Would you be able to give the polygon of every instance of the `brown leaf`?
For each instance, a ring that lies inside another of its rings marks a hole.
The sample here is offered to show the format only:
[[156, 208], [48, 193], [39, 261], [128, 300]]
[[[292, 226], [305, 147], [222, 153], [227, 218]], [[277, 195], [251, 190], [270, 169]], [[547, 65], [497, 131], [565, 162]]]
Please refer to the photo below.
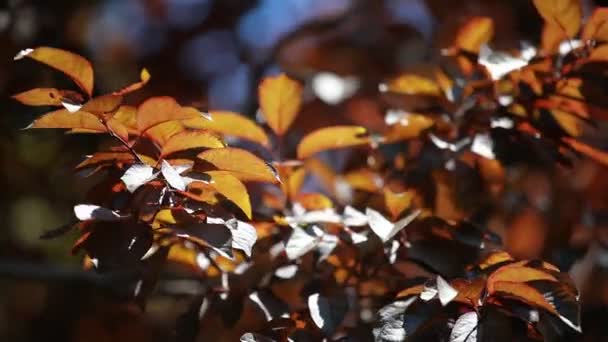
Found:
[[54, 111], [43, 115], [30, 124], [27, 128], [51, 128], [74, 129], [83, 129], [95, 132], [107, 132], [107, 130], [103, 123], [94, 115], [90, 113], [82, 111], [79, 111], [72, 113], [65, 109]]
[[80, 169], [97, 165], [103, 163], [130, 163], [134, 161], [134, 157], [132, 153], [128, 152], [97, 152], [76, 166], [76, 169]]
[[278, 181], [278, 176], [274, 170], [266, 162], [250, 152], [239, 148], [223, 148], [204, 151], [197, 157], [213, 165], [220, 170], [226, 171], [237, 178], [242, 181], [255, 181], [275, 183]]
[[259, 84], [258, 92], [260, 107], [267, 123], [277, 135], [283, 135], [288, 129], [298, 114], [301, 105], [302, 93], [302, 85], [296, 81], [291, 79], [284, 74], [274, 77], [267, 77]]
[[194, 149], [206, 148], [211, 149], [222, 148], [225, 146], [222, 140], [210, 133], [205, 131], [185, 131], [176, 134], [170, 137], [163, 146], [161, 152], [161, 158], [176, 152]]
[[363, 145], [370, 143], [370, 139], [367, 131], [364, 127], [358, 126], [332, 126], [319, 129], [308, 134], [301, 140], [297, 148], [297, 154], [299, 159], [305, 159], [319, 152], [332, 149], [351, 147]]
[[211, 120], [201, 117], [192, 119], [184, 120], [183, 123], [185, 127], [197, 129], [207, 129], [224, 135], [233, 136], [243, 139], [255, 142], [267, 147], [269, 146], [269, 141], [268, 137], [262, 128], [258, 126], [255, 122], [237, 113], [224, 111], [211, 111]]
[[92, 94], [94, 78], [92, 65], [88, 60], [76, 54], [64, 50], [48, 47], [40, 47], [33, 49], [22, 50], [15, 58], [16, 60], [24, 57], [28, 57], [45, 64], [64, 73], [69, 77], [90, 97]]

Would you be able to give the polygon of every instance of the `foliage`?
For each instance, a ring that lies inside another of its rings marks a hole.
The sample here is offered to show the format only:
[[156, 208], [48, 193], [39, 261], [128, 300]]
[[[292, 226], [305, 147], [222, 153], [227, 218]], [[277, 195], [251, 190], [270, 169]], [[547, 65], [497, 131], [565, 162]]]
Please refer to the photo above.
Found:
[[[125, 271], [137, 274], [131, 285], [133, 298], [143, 307], [161, 273], [171, 265], [204, 283], [205, 293], [197, 302], [196, 318], [212, 337], [238, 336], [243, 341], [340, 339], [356, 333], [384, 342], [408, 339], [461, 341], [536, 340], [580, 332], [579, 295], [568, 275], [541, 259], [517, 261], [502, 249], [499, 236], [485, 227], [483, 216], [501, 207], [501, 196], [510, 184], [505, 172], [510, 165], [545, 161], [566, 165], [582, 155], [608, 165], [608, 155], [581, 140], [586, 132], [608, 117], [601, 95], [597, 94], [598, 70], [606, 72], [608, 34], [603, 27], [608, 9], [598, 9], [581, 29], [581, 10], [578, 1], [533, 1], [546, 23], [539, 48], [527, 46], [520, 51], [494, 51], [489, 47], [494, 31], [491, 18], [477, 17], [464, 24], [452, 46], [443, 50], [441, 62], [424, 71], [404, 73], [379, 85], [379, 105], [386, 109], [385, 126], [374, 130], [354, 125], [326, 126], [300, 137], [297, 121], [307, 91], [302, 83], [283, 74], [265, 78], [259, 85], [258, 98], [264, 126], [237, 113], [218, 111], [206, 113], [165, 96], [149, 98], [136, 107], [123, 104], [124, 98], [149, 82], [150, 75], [144, 68], [139, 81], [110, 94], [93, 96], [93, 66], [83, 57], [47, 46], [22, 51], [15, 59], [30, 58], [63, 72], [77, 84], [79, 91], [37, 87], [13, 97], [25, 105], [57, 107], [34, 121], [28, 128], [60, 128], [72, 133], [107, 134], [113, 141], [75, 167], [77, 171], [101, 179], [84, 203], [74, 207], [79, 235], [72, 252], [84, 251], [84, 267], [102, 273]], [[328, 156], [347, 156], [347, 161], [337, 170], [326, 161]]]

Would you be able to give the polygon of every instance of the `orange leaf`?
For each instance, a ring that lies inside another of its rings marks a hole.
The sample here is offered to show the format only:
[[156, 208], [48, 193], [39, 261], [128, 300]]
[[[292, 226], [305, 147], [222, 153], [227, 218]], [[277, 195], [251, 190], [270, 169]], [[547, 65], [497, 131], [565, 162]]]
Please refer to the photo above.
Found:
[[169, 121], [191, 119], [201, 117], [201, 113], [190, 107], [182, 108], [172, 97], [161, 96], [163, 97], [153, 97], [147, 100], [140, 105], [137, 111], [137, 126], [140, 131], [143, 132], [156, 125]]
[[495, 292], [494, 285], [498, 282], [504, 281], [513, 282], [522, 282], [520, 283], [539, 280], [558, 281], [555, 277], [547, 272], [530, 267], [520, 266], [511, 264], [501, 267], [491, 274], [487, 281], [487, 287], [489, 292], [491, 293]]
[[588, 58], [587, 59], [588, 62], [608, 62], [608, 45], [603, 44], [599, 46], [592, 50]]
[[269, 140], [263, 129], [258, 126], [255, 122], [237, 113], [224, 111], [213, 111], [211, 114], [212, 121], [202, 117], [192, 119], [184, 120], [183, 123], [187, 128], [202, 129], [206, 129], [225, 135], [233, 136], [258, 143], [264, 146], [269, 146]]
[[483, 270], [495, 265], [505, 262], [513, 261], [514, 260], [509, 253], [502, 251], [498, 251], [500, 252], [494, 252], [488, 256], [478, 265], [481, 270]]
[[107, 132], [107, 130], [103, 123], [94, 115], [90, 113], [82, 111], [79, 111], [72, 113], [65, 109], [55, 111], [42, 115], [26, 128], [51, 128], [74, 129], [81, 129], [90, 130], [96, 132]]
[[278, 181], [278, 175], [266, 162], [250, 152], [239, 148], [223, 148], [204, 151], [197, 157], [213, 165], [220, 170], [226, 171], [242, 181], [255, 181], [275, 183]]
[[526, 303], [533, 306], [545, 309], [546, 310], [553, 314], [558, 315], [558, 313], [555, 308], [551, 305], [541, 293], [532, 287], [524, 283], [504, 281], [501, 281], [494, 284], [494, 292], [510, 297], [521, 300]]
[[123, 95], [140, 89], [148, 83], [150, 79], [150, 73], [146, 70], [148, 69], [143, 68], [140, 73], [140, 81], [129, 85], [113, 93], [113, 95]]
[[65, 90], [60, 90], [53, 88], [36, 88], [11, 96], [16, 100], [26, 105], [33, 106], [61, 106], [64, 100], [73, 100], [70, 102], [82, 102], [83, 100], [81, 95], [76, 92]]
[[225, 171], [210, 171], [205, 173], [210, 176], [212, 184], [216, 191], [241, 209], [246, 216], [250, 219], [252, 218], [252, 210], [249, 195], [245, 186], [238, 178]]
[[76, 169], [80, 169], [100, 164], [100, 163], [111, 162], [113, 163], [118, 162], [130, 162], [134, 161], [133, 155], [129, 152], [97, 152], [76, 166]]
[[118, 137], [124, 142], [128, 142], [129, 138], [129, 133], [128, 129], [123, 123], [118, 120], [114, 118], [109, 119], [106, 124], [107, 125], [107, 129], [113, 134]]
[[21, 51], [15, 58], [15, 61], [24, 57], [28, 57], [45, 64], [62, 72], [68, 76], [90, 97], [92, 94], [94, 78], [92, 65], [88, 60], [76, 54], [64, 50], [48, 47], [39, 47], [35, 49], [29, 49]]
[[368, 144], [370, 141], [367, 130], [363, 127], [359, 126], [333, 126], [319, 129], [308, 134], [301, 140], [297, 148], [297, 154], [299, 159], [303, 159], [311, 156], [319, 152], [327, 150], [357, 146]]
[[425, 287], [424, 284], [420, 284], [405, 289], [400, 291], [397, 295], [396, 298], [402, 299], [400, 298], [408, 297], [414, 295], [418, 295], [423, 291]]
[[561, 128], [567, 133], [571, 136], [576, 137], [580, 136], [583, 132], [583, 121], [573, 114], [562, 110], [556, 109], [552, 109], [551, 113], [553, 117], [558, 123]]
[[597, 41], [604, 42], [608, 41], [608, 8], [604, 7], [596, 8], [584, 27], [581, 37], [583, 41], [593, 40]]
[[574, 150], [604, 165], [608, 165], [608, 153], [597, 149], [589, 145], [583, 143], [571, 138], [565, 137], [561, 140]]
[[205, 131], [194, 131], [192, 132], [184, 131], [171, 136], [163, 146], [161, 152], [161, 158], [176, 152], [192, 149], [207, 148], [213, 149], [217, 148], [221, 148], [225, 146], [221, 139], [210, 133]]
[[469, 52], [479, 53], [480, 48], [483, 44], [487, 44], [492, 38], [494, 34], [494, 24], [492, 19], [488, 17], [473, 17], [460, 29], [456, 37], [455, 45], [456, 47]]
[[300, 83], [291, 79], [284, 74], [273, 77], [268, 77], [263, 80], [259, 86], [258, 93], [261, 110], [268, 124], [277, 135], [283, 135], [288, 129], [298, 114], [301, 104], [302, 87]]

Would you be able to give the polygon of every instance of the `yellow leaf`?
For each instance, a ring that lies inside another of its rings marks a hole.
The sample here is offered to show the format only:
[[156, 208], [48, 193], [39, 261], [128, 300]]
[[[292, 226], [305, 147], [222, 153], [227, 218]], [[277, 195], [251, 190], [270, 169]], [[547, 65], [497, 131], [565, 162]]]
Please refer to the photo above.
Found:
[[365, 168], [352, 171], [344, 175], [344, 180], [354, 189], [361, 190], [374, 193], [384, 186], [384, 182], [381, 176], [377, 173], [369, 169]]
[[429, 78], [413, 74], [404, 74], [389, 82], [388, 86], [388, 90], [399, 93], [411, 95], [415, 94], [439, 96], [441, 95], [441, 90], [438, 84], [433, 80]]
[[410, 207], [414, 196], [414, 192], [410, 191], [401, 193], [393, 193], [390, 189], [386, 188], [384, 190], [384, 197], [385, 205], [391, 215], [394, 221], [402, 212]]
[[408, 113], [396, 124], [390, 126], [384, 137], [386, 143], [391, 143], [399, 141], [411, 139], [419, 137], [422, 132], [434, 125], [434, 120], [422, 114]]
[[262, 112], [268, 124], [277, 135], [283, 135], [288, 129], [298, 114], [301, 104], [302, 87], [300, 83], [291, 79], [284, 74], [273, 77], [269, 77], [264, 79], [259, 86], [258, 91], [259, 101]]
[[202, 117], [182, 121], [185, 127], [196, 129], [207, 129], [223, 135], [233, 136], [258, 143], [264, 146], [269, 146], [269, 140], [263, 129], [260, 127], [253, 121], [237, 113], [224, 111], [212, 111], [211, 114], [212, 121]]
[[144, 86], [149, 82], [151, 76], [147, 69], [143, 68], [140, 73], [140, 81], [129, 85], [125, 87], [120, 90], [113, 93], [115, 95], [123, 95], [140, 89]]
[[132, 106], [124, 105], [119, 107], [115, 113], [112, 118], [122, 123], [127, 129], [130, 134], [138, 134], [137, 123], [136, 114], [137, 116], [137, 109]]
[[94, 78], [92, 65], [88, 60], [76, 54], [64, 50], [48, 47], [37, 47], [39, 48], [24, 50], [18, 54], [14, 59], [20, 59], [24, 57], [28, 57], [45, 64], [64, 73], [69, 77], [90, 97], [92, 94]]
[[250, 219], [252, 218], [252, 210], [249, 195], [245, 186], [241, 181], [226, 171], [210, 171], [205, 173], [210, 176], [212, 184], [216, 191], [241, 209], [246, 216]]
[[300, 142], [297, 148], [297, 154], [299, 159], [303, 159], [311, 156], [319, 152], [327, 150], [365, 145], [370, 143], [370, 139], [367, 131], [364, 127], [358, 126], [332, 126], [319, 129], [305, 136]]
[[264, 161], [249, 151], [237, 148], [223, 148], [204, 151], [197, 157], [211, 164], [220, 170], [228, 172], [237, 178], [242, 181], [255, 181], [275, 183], [279, 180], [276, 171]]
[[275, 166], [281, 180], [281, 188], [283, 192], [288, 198], [293, 199], [299, 192], [302, 186], [306, 176], [307, 172], [306, 170], [300, 162], [287, 161], [285, 162], [278, 162], [274, 163], [274, 167]]
[[210, 149], [221, 148], [225, 146], [221, 139], [209, 132], [203, 131], [184, 131], [171, 136], [163, 146], [161, 152], [161, 158], [176, 152], [183, 151], [191, 149], [208, 148]]

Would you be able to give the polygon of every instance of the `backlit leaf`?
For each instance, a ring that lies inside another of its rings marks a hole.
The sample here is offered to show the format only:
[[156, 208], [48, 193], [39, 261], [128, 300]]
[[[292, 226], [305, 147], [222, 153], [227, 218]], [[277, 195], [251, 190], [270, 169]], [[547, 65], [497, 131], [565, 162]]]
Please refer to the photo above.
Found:
[[53, 88], [36, 88], [11, 96], [16, 100], [26, 105], [33, 106], [62, 106], [64, 99], [69, 99], [70, 102], [82, 103], [84, 100], [80, 94], [76, 92], [65, 90], [60, 90]]
[[223, 135], [232, 136], [251, 141], [261, 144], [263, 146], [269, 146], [269, 140], [264, 130], [253, 121], [237, 113], [225, 111], [211, 111], [211, 120], [201, 117], [184, 120], [183, 123], [185, 127], [196, 129], [206, 129]]
[[396, 219], [403, 211], [411, 206], [412, 200], [414, 196], [414, 192], [408, 191], [410, 192], [396, 193], [392, 192], [390, 189], [386, 188], [384, 190], [384, 197], [385, 205], [391, 215], [393, 219]]
[[412, 95], [425, 95], [440, 96], [442, 93], [438, 84], [432, 79], [414, 74], [404, 74], [388, 82], [388, 90], [394, 92]]
[[249, 195], [245, 186], [240, 180], [228, 172], [224, 171], [210, 171], [205, 173], [210, 176], [212, 184], [216, 191], [238, 206], [250, 220], [252, 216], [252, 210]]
[[565, 137], [561, 139], [570, 147], [574, 150], [594, 160], [595, 161], [604, 165], [608, 165], [608, 152], [602, 151], [598, 149], [572, 138]]
[[603, 7], [599, 8], [596, 8], [584, 27], [581, 36], [582, 41], [593, 40], [603, 42], [608, 41], [608, 8]]
[[197, 118], [201, 115], [195, 111], [184, 109], [171, 97], [163, 96], [161, 97], [153, 97], [148, 99], [139, 106], [137, 112], [137, 128], [142, 132], [158, 124], [174, 120], [181, 120]]
[[173, 153], [193, 149], [206, 148], [211, 149], [221, 148], [225, 146], [221, 139], [210, 133], [205, 131], [184, 131], [171, 136], [163, 146], [161, 152], [161, 157], [169, 155]]
[[533, 0], [534, 5], [547, 24], [552, 25], [556, 27], [560, 27], [562, 31], [562, 35], [566, 38], [572, 37], [580, 30], [582, 11], [580, 0], [553, 0], [549, 1], [543, 0]]
[[284, 74], [274, 77], [267, 77], [259, 84], [258, 92], [260, 107], [267, 123], [277, 135], [283, 135], [288, 129], [295, 119], [300, 109], [302, 96], [302, 85], [296, 81], [291, 79]]
[[473, 17], [460, 29], [456, 37], [455, 45], [456, 47], [469, 52], [478, 53], [482, 45], [487, 44], [492, 38], [494, 34], [494, 24], [492, 19], [488, 17]]
[[199, 158], [213, 165], [220, 170], [227, 171], [234, 176], [242, 181], [255, 181], [275, 183], [278, 181], [278, 176], [270, 165], [249, 151], [237, 148], [223, 148], [221, 149], [211, 149], [203, 152], [198, 155]]
[[15, 61], [24, 57], [28, 57], [45, 64], [62, 72], [72, 79], [90, 98], [92, 94], [94, 78], [92, 66], [90, 62], [81, 56], [75, 54], [64, 50], [48, 47], [39, 47], [34, 49], [28, 49], [20, 52], [15, 58]]
[[88, 112], [80, 111], [72, 113], [65, 109], [54, 111], [43, 115], [37, 119], [29, 126], [26, 128], [51, 128], [74, 129], [81, 129], [90, 130], [96, 132], [106, 132], [107, 130], [101, 121], [94, 115]]
[[302, 159], [307, 158], [319, 152], [327, 150], [334, 149], [358, 146], [368, 144], [370, 141], [367, 130], [363, 127], [357, 126], [333, 126], [331, 127], [321, 128], [305, 136], [300, 142], [297, 148], [297, 152], [298, 158]]
[[558, 315], [556, 310], [546, 299], [541, 293], [529, 285], [524, 283], [504, 281], [494, 283], [494, 289], [495, 293], [499, 293], [502, 295], [521, 300], [526, 303], [533, 306], [545, 309], [546, 310], [553, 314]]
[[494, 284], [501, 281], [520, 282], [526, 282], [540, 280], [558, 281], [555, 277], [547, 272], [528, 267], [519, 267], [516, 265], [507, 265], [500, 268], [490, 275], [487, 282], [488, 291], [493, 294], [494, 290]]
[[129, 85], [113, 93], [115, 95], [121, 95], [129, 93], [140, 89], [144, 86], [149, 82], [151, 76], [147, 69], [143, 68], [140, 73], [140, 81]]

